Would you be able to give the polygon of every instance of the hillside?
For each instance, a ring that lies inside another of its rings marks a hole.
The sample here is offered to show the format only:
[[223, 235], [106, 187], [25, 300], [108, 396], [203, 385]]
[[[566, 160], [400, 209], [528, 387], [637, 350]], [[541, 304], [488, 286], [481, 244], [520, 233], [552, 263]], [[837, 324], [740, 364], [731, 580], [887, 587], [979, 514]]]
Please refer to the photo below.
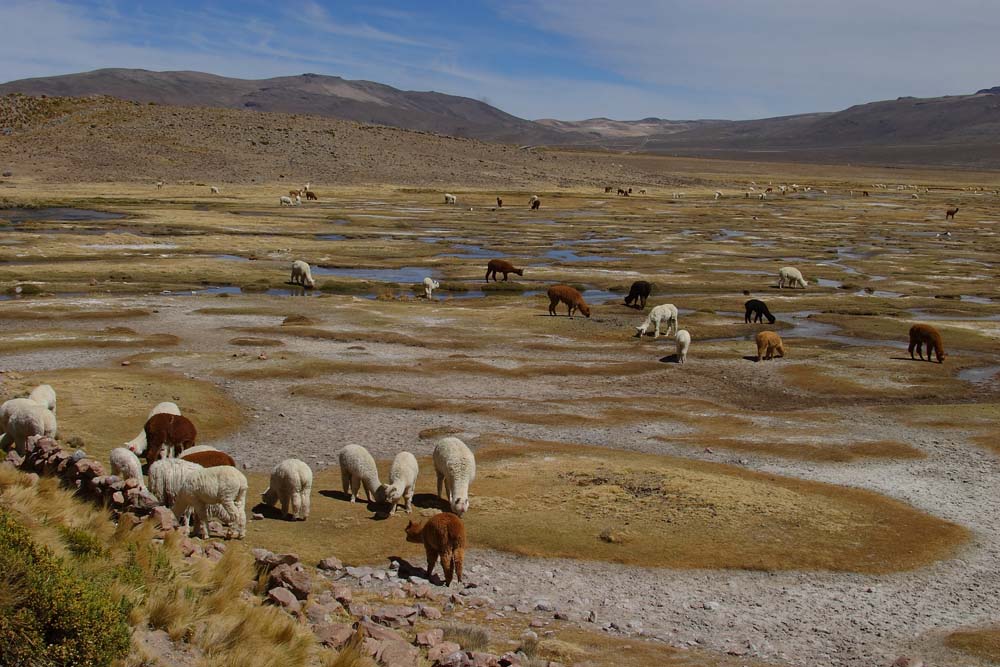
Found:
[[106, 95], [128, 100], [180, 106], [199, 106], [327, 116], [342, 119], [500, 142], [521, 143], [557, 143], [565, 140], [563, 133], [509, 114], [478, 100], [434, 92], [404, 91], [375, 82], [346, 80], [339, 77], [310, 74], [258, 80], [238, 79], [191, 71], [160, 72], [116, 68], [59, 76], [19, 80], [0, 85], [0, 95], [17, 92], [35, 96], [82, 97], [92, 95]]
[[106, 181], [210, 181], [214, 183], [272, 183], [284, 179], [296, 184], [310, 180], [331, 183], [385, 183], [443, 187], [467, 186], [535, 188], [541, 185], [594, 187], [608, 183], [676, 183], [664, 174], [643, 174], [612, 156], [528, 150], [512, 146], [314, 116], [201, 107], [179, 107], [131, 102], [108, 97], [68, 98], [10, 95], [0, 98], [0, 170], [49, 182]]

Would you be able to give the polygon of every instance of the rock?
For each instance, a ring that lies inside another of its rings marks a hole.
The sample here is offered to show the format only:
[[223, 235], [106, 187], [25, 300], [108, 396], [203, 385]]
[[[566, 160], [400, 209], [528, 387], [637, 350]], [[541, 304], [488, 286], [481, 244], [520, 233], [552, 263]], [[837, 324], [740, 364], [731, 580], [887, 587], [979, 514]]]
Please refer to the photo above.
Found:
[[24, 461], [24, 457], [19, 456], [16, 451], [12, 450], [7, 453], [4, 462], [9, 464], [15, 467], [20, 467]]
[[441, 619], [443, 615], [441, 611], [435, 607], [424, 605], [418, 605], [419, 613], [421, 617], [431, 620], [437, 620]]
[[282, 563], [273, 569], [270, 573], [267, 588], [281, 587], [285, 588], [292, 592], [298, 600], [306, 600], [312, 589], [312, 581], [309, 575], [303, 570], [298, 570], [294, 567], [286, 563]]
[[267, 594], [267, 601], [288, 611], [293, 614], [298, 614], [301, 610], [301, 604], [297, 598], [287, 589], [280, 587], [276, 587], [269, 590]]
[[703, 603], [703, 607], [705, 610], [714, 611], [719, 609], [719, 602], [708, 601]]
[[348, 605], [352, 600], [352, 591], [350, 587], [342, 584], [334, 584], [331, 589], [331, 593], [336, 600], [343, 605]]
[[513, 652], [507, 652], [498, 659], [499, 664], [503, 667], [521, 667], [522, 661], [520, 654]]
[[254, 548], [251, 552], [259, 569], [269, 570], [282, 564], [293, 565], [300, 562], [298, 555], [293, 553], [278, 555], [266, 549], [258, 548]]
[[130, 361], [128, 360], [124, 360], [121, 362], [121, 366], [127, 367], [130, 366]]
[[375, 658], [378, 662], [386, 667], [418, 667], [420, 659], [420, 654], [418, 649], [405, 642], [383, 640], [378, 642], [374, 655]]
[[546, 622], [539, 619], [532, 619], [529, 624], [530, 627], [535, 628], [541, 628], [546, 626], [547, 624]]
[[306, 608], [306, 616], [310, 622], [315, 625], [322, 625], [331, 622], [333, 614], [338, 614], [343, 611], [343, 607], [337, 602], [331, 598], [328, 602], [322, 602], [315, 601]]
[[540, 599], [535, 601], [534, 606], [534, 610], [538, 611], [549, 612], [553, 612], [557, 609], [551, 602], [545, 599]]
[[459, 655], [460, 659], [464, 659], [464, 655], [461, 651], [461, 647], [457, 644], [453, 642], [441, 642], [429, 650], [427, 656], [429, 661], [438, 665], [453, 664], [447, 660], [455, 654]]
[[178, 524], [173, 511], [163, 506], [158, 506], [153, 508], [150, 514], [150, 519], [158, 526], [160, 530], [167, 531], [177, 528]]
[[473, 667], [500, 667], [498, 655], [481, 652], [472, 652], [470, 655]]
[[183, 537], [178, 544], [179, 549], [184, 557], [189, 557], [193, 555], [202, 553], [201, 547], [189, 537]]
[[345, 623], [330, 623], [314, 628], [314, 633], [319, 643], [326, 647], [339, 650], [348, 642], [355, 632], [351, 624]]
[[418, 632], [416, 638], [416, 643], [418, 646], [429, 647], [433, 647], [439, 644], [443, 641], [443, 629], [439, 628], [434, 628], [422, 632]]
[[334, 571], [343, 569], [343, 563], [336, 557], [331, 556], [320, 560], [316, 568], [326, 571]]
[[376, 623], [395, 628], [412, 626], [418, 613], [418, 609], [414, 607], [407, 607], [400, 606], [381, 608], [371, 615], [372, 620]]
[[902, 656], [892, 663], [892, 667], [923, 667], [924, 663], [923, 660], [911, 658], [906, 656]]
[[377, 624], [370, 620], [364, 619], [358, 623], [365, 631], [367, 636], [378, 641], [400, 642], [407, 643], [403, 636], [393, 630], [381, 625]]
[[351, 567], [349, 566], [345, 569], [348, 575], [357, 579], [361, 579], [367, 576], [370, 577], [374, 572], [373, 568], [367, 567]]

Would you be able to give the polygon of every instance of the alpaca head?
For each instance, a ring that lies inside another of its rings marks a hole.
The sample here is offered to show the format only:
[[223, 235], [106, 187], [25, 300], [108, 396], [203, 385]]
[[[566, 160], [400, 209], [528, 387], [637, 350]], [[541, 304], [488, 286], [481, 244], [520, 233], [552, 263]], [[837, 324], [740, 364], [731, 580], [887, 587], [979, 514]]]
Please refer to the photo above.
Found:
[[589, 305], [581, 302], [579, 306], [579, 310], [585, 317], [590, 318], [591, 314], [591, 310]]
[[412, 520], [410, 520], [405, 528], [406, 540], [408, 542], [419, 543], [423, 543], [422, 535], [422, 531], [424, 527], [424, 523], [416, 523]]
[[766, 315], [766, 316], [770, 324], [774, 324], [776, 319], [773, 315], [769, 314]]
[[273, 506], [277, 501], [277, 494], [269, 487], [266, 491], [261, 494], [262, 502], [266, 505]]
[[456, 515], [461, 516], [469, 509], [469, 498], [454, 498], [451, 503], [451, 509]]
[[515, 268], [517, 269], [513, 269], [513, 273], [514, 273], [519, 276], [523, 276], [523, 271], [525, 271], [521, 268]]
[[375, 497], [376, 501], [380, 503], [395, 504], [402, 498], [402, 489], [389, 484], [382, 484], [376, 491]]
[[314, 288], [315, 286], [315, 281], [312, 277], [307, 277], [304, 282], [304, 286], [308, 288]]

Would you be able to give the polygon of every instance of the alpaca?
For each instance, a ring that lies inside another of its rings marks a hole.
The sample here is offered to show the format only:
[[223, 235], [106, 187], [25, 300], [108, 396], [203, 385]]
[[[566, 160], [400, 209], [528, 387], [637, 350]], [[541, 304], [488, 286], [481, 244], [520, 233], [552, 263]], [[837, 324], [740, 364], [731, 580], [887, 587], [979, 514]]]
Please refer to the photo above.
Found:
[[405, 530], [407, 542], [424, 544], [427, 560], [427, 577], [430, 578], [439, 556], [445, 576], [445, 585], [450, 586], [454, 574], [461, 584], [466, 542], [465, 528], [461, 519], [454, 514], [443, 512], [432, 517], [424, 523], [416, 523], [409, 521]]
[[745, 302], [745, 323], [751, 323], [751, 320], [756, 323], [762, 321], [762, 317], [767, 319], [770, 324], [774, 324], [775, 318], [770, 312], [767, 306], [763, 301], [756, 299], [752, 299]]
[[644, 310], [648, 298], [651, 293], [652, 283], [645, 281], [636, 281], [631, 284], [630, 290], [624, 301], [625, 305], [631, 306], [634, 302], [639, 310]]
[[578, 290], [567, 285], [556, 285], [548, 289], [547, 294], [550, 300], [549, 311], [550, 315], [556, 316], [556, 306], [561, 302], [568, 306], [568, 315], [571, 319], [574, 311], [579, 310], [585, 317], [590, 318], [591, 312], [589, 305], [585, 303], [583, 297]]
[[318, 201], [318, 197], [316, 193], [310, 190], [307, 190], [305, 194], [306, 194], [306, 198], [307, 200], [311, 200]]
[[946, 220], [954, 220], [955, 216], [960, 208], [956, 207], [946, 210]]
[[502, 208], [503, 204], [503, 201], [501, 197], [497, 197], [496, 200], [497, 204], [497, 208]]
[[924, 358], [922, 349], [925, 344], [927, 348], [927, 361], [931, 362], [931, 351], [935, 353], [938, 363], [942, 363], [946, 355], [943, 345], [942, 337], [936, 328], [926, 324], [914, 324], [909, 331], [909, 345], [908, 350], [912, 359], [914, 359], [914, 349], [922, 361]]
[[771, 331], [762, 331], [756, 335], [757, 355], [757, 359], [758, 363], [762, 359], [769, 360], [773, 358], [775, 354], [780, 357], [784, 357], [783, 343], [779, 335]]
[[485, 279], [487, 283], [492, 277], [495, 283], [497, 280], [496, 275], [498, 272], [503, 274], [503, 280], [507, 282], [509, 273], [513, 273], [519, 276], [523, 276], [523, 269], [517, 268], [509, 261], [501, 259], [491, 259], [488, 263]]
[[144, 453], [146, 460], [150, 464], [160, 458], [163, 452], [169, 457], [178, 456], [181, 452], [195, 445], [197, 432], [193, 423], [184, 416], [161, 413], [153, 416], [146, 422], [144, 429], [147, 443], [147, 447]]

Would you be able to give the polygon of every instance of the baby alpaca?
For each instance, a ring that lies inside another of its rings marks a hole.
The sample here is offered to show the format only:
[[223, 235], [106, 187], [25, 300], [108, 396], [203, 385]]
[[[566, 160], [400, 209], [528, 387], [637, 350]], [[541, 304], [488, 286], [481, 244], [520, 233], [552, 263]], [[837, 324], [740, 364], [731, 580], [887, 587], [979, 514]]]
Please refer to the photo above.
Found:
[[938, 363], [942, 363], [946, 354], [943, 347], [943, 341], [941, 336], [937, 329], [929, 325], [923, 324], [914, 324], [909, 331], [909, 345], [908, 350], [912, 359], [914, 359], [914, 349], [922, 360], [924, 359], [923, 352], [923, 347], [926, 343], [927, 351], [927, 361], [931, 361], [931, 351], [935, 353]]
[[428, 300], [432, 299], [433, 290], [439, 288], [440, 284], [431, 277], [425, 277], [423, 281], [425, 296]]
[[291, 458], [283, 461], [276, 466], [271, 473], [269, 487], [262, 494], [262, 502], [272, 506], [280, 500], [282, 515], [289, 520], [301, 519], [307, 520], [310, 512], [310, 496], [313, 478], [312, 470], [306, 463], [297, 459]]
[[769, 360], [773, 358], [775, 354], [780, 357], [784, 356], [783, 344], [779, 335], [770, 331], [762, 331], [756, 335], [757, 355], [757, 359], [758, 363], [762, 359]]
[[637, 331], [636, 336], [640, 338], [645, 335], [649, 327], [655, 323], [655, 337], [659, 338], [661, 323], [666, 321], [667, 327], [667, 333], [676, 333], [678, 326], [678, 309], [672, 304], [663, 304], [653, 308], [644, 323], [636, 328]]
[[415, 523], [411, 520], [405, 529], [407, 542], [424, 543], [427, 560], [427, 577], [430, 578], [439, 556], [445, 575], [445, 585], [450, 586], [454, 573], [461, 584], [466, 538], [464, 524], [458, 516], [450, 513], [439, 513], [423, 523]]
[[691, 340], [690, 333], [686, 330], [681, 330], [676, 332], [675, 336], [677, 352], [677, 361], [682, 364], [685, 363]]
[[390, 517], [395, 514], [398, 503], [401, 499], [405, 501], [405, 508], [407, 513], [412, 513], [412, 501], [416, 480], [419, 472], [417, 459], [412, 453], [404, 451], [397, 454], [391, 466], [389, 477], [389, 483], [381, 485], [376, 494], [376, 499], [380, 502], [391, 504]]

